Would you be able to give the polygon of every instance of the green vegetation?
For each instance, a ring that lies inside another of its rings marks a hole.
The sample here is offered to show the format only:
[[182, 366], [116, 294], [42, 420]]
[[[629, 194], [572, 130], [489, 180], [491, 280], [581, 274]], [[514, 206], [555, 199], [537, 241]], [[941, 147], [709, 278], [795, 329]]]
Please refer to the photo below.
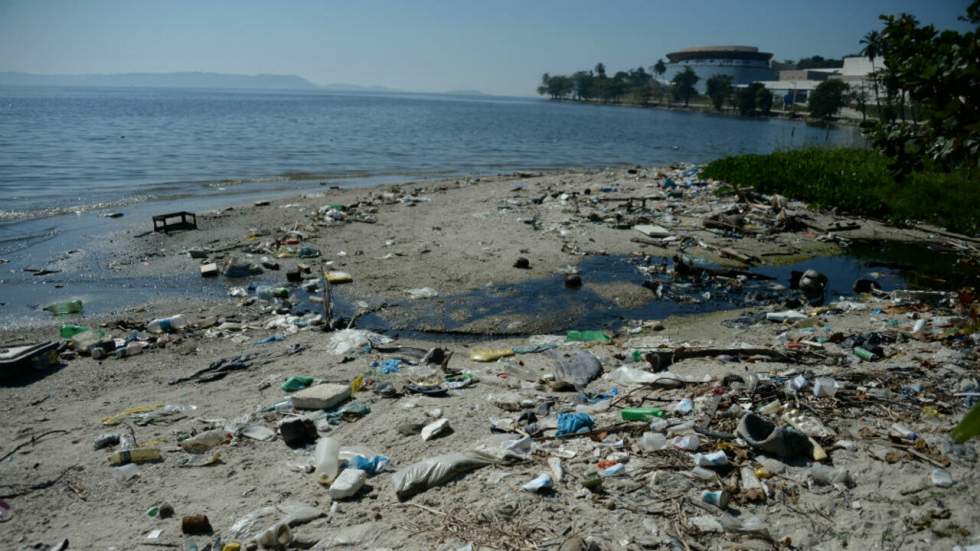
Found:
[[728, 75], [715, 75], [708, 79], [706, 83], [706, 94], [711, 100], [716, 110], [722, 110], [726, 101], [730, 101], [733, 93], [732, 77]]
[[703, 172], [703, 177], [718, 179], [739, 187], [750, 186], [763, 193], [778, 193], [808, 202], [812, 205], [871, 216], [901, 223], [907, 220], [924, 221], [947, 227], [951, 230], [973, 235], [980, 231], [980, 184], [980, 170], [966, 168], [952, 172], [917, 172], [908, 174], [904, 180], [898, 181], [889, 169], [888, 159], [877, 151], [861, 149], [846, 149], [809, 148], [762, 155], [743, 155], [727, 157], [710, 163]]
[[700, 79], [691, 67], [685, 67], [684, 71], [678, 73], [673, 77], [672, 81], [674, 96], [676, 100], [683, 101], [685, 106], [688, 106], [691, 98], [697, 96], [697, 92], [695, 86]]
[[767, 90], [763, 84], [756, 82], [746, 87], [738, 88], [735, 93], [735, 105], [741, 115], [750, 116], [762, 113], [767, 115], [770, 113], [772, 105], [772, 94]]
[[840, 109], [846, 105], [849, 98], [849, 85], [840, 80], [826, 80], [819, 84], [810, 96], [809, 101], [810, 115], [815, 118], [830, 120]]
[[818, 68], [839, 68], [843, 67], [843, 59], [825, 58], [819, 55], [813, 55], [815, 56], [800, 59], [796, 64], [795, 69], [800, 70]]
[[884, 87], [886, 106], [879, 121], [869, 128], [870, 141], [891, 159], [893, 169], [901, 176], [933, 166], [948, 170], [964, 167], [977, 168], [980, 157], [980, 31], [980, 0], [974, 0], [967, 8], [964, 20], [976, 25], [972, 32], [938, 31], [931, 25], [923, 26], [912, 15], [881, 16], [886, 25], [879, 35], [868, 34], [864, 41], [868, 55], [879, 52], [884, 58], [884, 67], [877, 79]]
[[654, 92], [652, 84], [653, 76], [642, 67], [618, 72], [609, 77], [604, 63], [599, 63], [590, 71], [579, 71], [569, 76], [544, 74], [537, 92], [542, 95], [549, 95], [552, 99], [601, 100], [609, 102], [618, 102], [628, 97], [633, 103], [646, 103]]

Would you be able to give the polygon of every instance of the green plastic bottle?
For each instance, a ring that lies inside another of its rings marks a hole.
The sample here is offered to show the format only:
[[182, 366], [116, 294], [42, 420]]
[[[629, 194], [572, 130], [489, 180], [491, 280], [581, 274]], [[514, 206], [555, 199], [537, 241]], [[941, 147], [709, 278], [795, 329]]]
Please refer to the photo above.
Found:
[[632, 421], [646, 421], [654, 417], [664, 418], [666, 414], [662, 409], [650, 407], [652, 408], [624, 408], [621, 413], [623, 420]]
[[74, 300], [63, 302], [50, 304], [43, 309], [55, 315], [59, 315], [78, 314], [82, 312], [83, 308], [83, 304], [81, 300]]
[[64, 339], [69, 339], [75, 335], [91, 330], [91, 328], [86, 326], [77, 325], [71, 324], [63, 324], [60, 329], [60, 336]]
[[609, 337], [604, 332], [597, 330], [571, 330], [567, 332], [566, 340], [572, 342], [600, 342], [608, 341]]

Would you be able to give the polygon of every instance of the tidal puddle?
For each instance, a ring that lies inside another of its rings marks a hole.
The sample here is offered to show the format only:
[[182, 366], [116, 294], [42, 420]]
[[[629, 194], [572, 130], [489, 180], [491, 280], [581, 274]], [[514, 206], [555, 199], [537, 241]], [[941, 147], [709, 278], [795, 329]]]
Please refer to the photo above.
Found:
[[[935, 250], [923, 245], [888, 242], [866, 242], [853, 245], [842, 255], [816, 257], [794, 264], [753, 268], [743, 274], [731, 273], [713, 276], [674, 277], [672, 259], [656, 257], [649, 264], [638, 258], [611, 256], [586, 257], [577, 268], [585, 284], [581, 288], [571, 289], [564, 286], [563, 276], [559, 274], [515, 284], [495, 285], [463, 293], [424, 300], [401, 302], [358, 324], [362, 327], [380, 322], [374, 329], [432, 332], [514, 335], [564, 331], [575, 328], [615, 328], [631, 320], [661, 319], [673, 315], [692, 314], [777, 303], [802, 298], [799, 292], [789, 288], [791, 273], [814, 269], [829, 277], [823, 300], [852, 295], [854, 282], [859, 279], [873, 279], [884, 292], [898, 288], [955, 290], [967, 286], [980, 286], [980, 271], [975, 264], [966, 263], [954, 253]], [[712, 269], [720, 268], [707, 264], [697, 264]]]

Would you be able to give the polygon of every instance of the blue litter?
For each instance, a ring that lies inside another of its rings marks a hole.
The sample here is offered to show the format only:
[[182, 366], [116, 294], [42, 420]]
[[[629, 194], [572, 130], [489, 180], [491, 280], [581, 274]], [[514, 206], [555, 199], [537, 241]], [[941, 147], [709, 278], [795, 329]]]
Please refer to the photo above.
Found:
[[559, 413], [557, 424], [558, 430], [555, 436], [561, 436], [583, 432], [587, 432], [592, 429], [595, 423], [592, 417], [585, 413]]
[[286, 337], [283, 335], [273, 335], [260, 339], [254, 344], [258, 345], [262, 345], [285, 340]]
[[402, 370], [402, 361], [396, 358], [388, 360], [382, 360], [380, 365], [377, 366], [378, 370], [386, 375], [393, 373], [397, 373]]
[[353, 466], [358, 469], [362, 470], [372, 475], [376, 474], [384, 470], [384, 469], [390, 462], [387, 456], [379, 455], [369, 459], [364, 456], [358, 455], [353, 457]]
[[580, 396], [581, 401], [586, 404], [593, 405], [602, 401], [611, 399], [619, 395], [618, 388], [612, 387], [609, 392], [592, 395], [588, 393], [581, 393]]

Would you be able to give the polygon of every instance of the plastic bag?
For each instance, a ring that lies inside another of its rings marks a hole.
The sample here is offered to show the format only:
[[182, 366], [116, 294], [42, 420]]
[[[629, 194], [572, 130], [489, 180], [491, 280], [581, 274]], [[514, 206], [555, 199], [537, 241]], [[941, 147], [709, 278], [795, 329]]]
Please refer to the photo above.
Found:
[[495, 462], [492, 458], [478, 452], [468, 452], [464, 453], [451, 453], [424, 460], [399, 469], [392, 477], [392, 484], [397, 496], [401, 500], [408, 499], [431, 488], [445, 484], [460, 475], [480, 468]]
[[553, 369], [556, 380], [570, 383], [577, 386], [584, 386], [599, 376], [602, 372], [601, 363], [588, 351], [575, 348], [566, 348], [562, 350], [552, 350], [544, 353], [555, 361]]

